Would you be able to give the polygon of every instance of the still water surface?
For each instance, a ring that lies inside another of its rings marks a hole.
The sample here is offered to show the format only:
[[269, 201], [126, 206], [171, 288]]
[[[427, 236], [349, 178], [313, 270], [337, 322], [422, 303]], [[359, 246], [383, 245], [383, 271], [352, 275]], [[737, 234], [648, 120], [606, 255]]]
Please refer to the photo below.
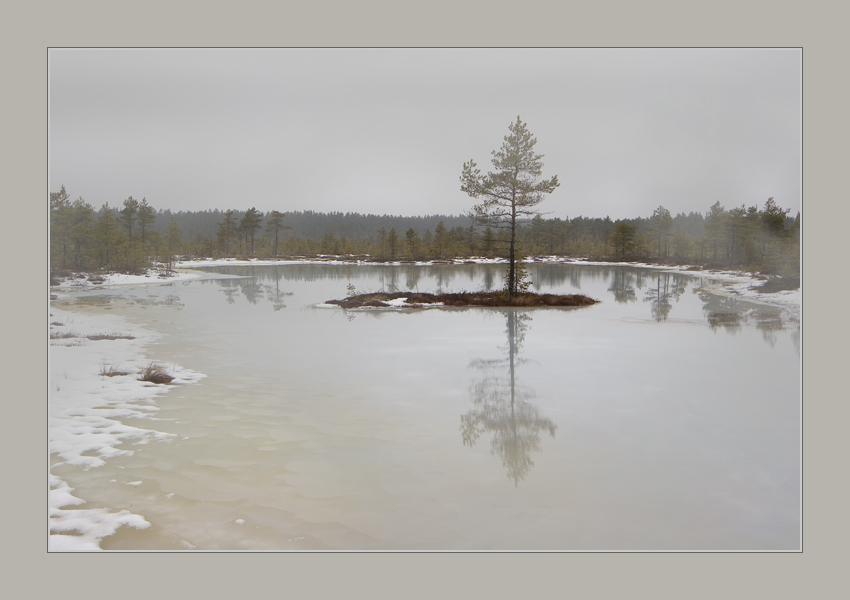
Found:
[[[422, 266], [289, 265], [206, 268], [208, 272], [240, 277], [78, 292], [70, 300], [72, 310], [110, 311], [167, 335], [149, 350], [151, 358], [208, 374], [199, 384], [180, 386], [158, 399], [158, 420], [141, 425], [176, 435], [170, 442], [148, 444], [91, 471], [60, 467], [54, 470], [93, 506], [131, 510], [153, 523], [147, 531], [124, 527], [100, 544], [105, 549], [534, 549], [625, 550], [680, 549], [797, 549], [800, 545], [800, 325], [784, 323], [778, 310], [701, 291], [703, 280], [692, 275], [637, 268], [564, 265], [528, 265], [538, 292], [583, 293], [603, 302], [580, 309], [445, 309], [357, 312], [315, 306], [325, 300], [344, 297], [349, 281], [361, 292], [382, 290], [457, 291], [501, 286], [502, 265]], [[136, 488], [109, 482], [115, 480], [142, 481]]]

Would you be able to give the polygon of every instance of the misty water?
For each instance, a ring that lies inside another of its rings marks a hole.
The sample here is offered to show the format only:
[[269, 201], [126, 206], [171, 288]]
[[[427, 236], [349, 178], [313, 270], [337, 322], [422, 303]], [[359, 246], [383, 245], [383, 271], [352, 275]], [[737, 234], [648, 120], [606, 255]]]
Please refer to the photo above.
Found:
[[315, 305], [345, 295], [349, 281], [359, 291], [458, 291], [500, 287], [503, 265], [368, 266], [296, 265], [206, 268], [209, 273], [236, 277], [78, 291], [61, 303], [73, 311], [109, 311], [165, 335], [148, 350], [151, 358], [208, 374], [200, 383], [178, 386], [156, 400], [157, 417], [134, 425], [175, 434], [171, 441], [130, 447], [134, 455], [110, 458], [105, 466], [86, 471], [68, 466], [54, 468], [88, 504], [139, 513], [153, 525], [145, 531], [124, 527], [100, 544], [105, 549], [295, 550], [466, 549], [518, 550], [797, 549], [800, 544], [800, 329], [775, 308], [707, 292], [699, 276], [638, 268], [546, 264], [528, 266], [537, 291], [586, 294], [602, 302], [586, 308], [347, 311]]

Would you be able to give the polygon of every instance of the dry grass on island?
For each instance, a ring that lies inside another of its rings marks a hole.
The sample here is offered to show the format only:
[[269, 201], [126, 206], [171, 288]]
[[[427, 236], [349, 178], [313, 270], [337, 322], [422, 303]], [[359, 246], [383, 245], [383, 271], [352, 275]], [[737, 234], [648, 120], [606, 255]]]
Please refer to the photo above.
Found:
[[[505, 291], [483, 292], [468, 292], [435, 294], [414, 292], [372, 293], [353, 295], [341, 300], [329, 300], [326, 304], [333, 304], [347, 309], [369, 307], [381, 308], [398, 307], [418, 308], [428, 305], [441, 305], [453, 307], [475, 306], [480, 307], [576, 307], [593, 305], [600, 301], [579, 294], [571, 295], [539, 294], [526, 292], [517, 294], [510, 301]], [[396, 302], [391, 302], [403, 298], [407, 300], [401, 306]]]

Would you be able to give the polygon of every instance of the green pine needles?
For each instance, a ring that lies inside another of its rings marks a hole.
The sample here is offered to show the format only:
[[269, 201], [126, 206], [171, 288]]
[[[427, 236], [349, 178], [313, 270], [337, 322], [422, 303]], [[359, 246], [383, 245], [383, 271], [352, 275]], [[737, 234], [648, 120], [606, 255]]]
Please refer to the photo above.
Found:
[[492, 152], [492, 163], [495, 170], [483, 175], [473, 160], [464, 163], [461, 178], [461, 190], [482, 202], [472, 207], [469, 215], [480, 223], [491, 227], [509, 230], [509, 262], [506, 286], [509, 300], [519, 292], [519, 281], [517, 274], [517, 225], [541, 213], [534, 208], [543, 200], [545, 195], [554, 191], [559, 185], [557, 176], [547, 179], [541, 179], [543, 155], [535, 153], [534, 147], [537, 141], [518, 116], [516, 122], [509, 125], [510, 134], [506, 136], [500, 150]]

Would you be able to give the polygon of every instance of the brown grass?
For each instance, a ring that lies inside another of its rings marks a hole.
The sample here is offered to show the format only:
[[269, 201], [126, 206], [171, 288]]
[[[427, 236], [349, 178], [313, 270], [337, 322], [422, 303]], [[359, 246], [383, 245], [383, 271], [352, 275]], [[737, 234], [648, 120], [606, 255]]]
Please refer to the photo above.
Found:
[[[82, 335], [69, 331], [64, 332], [52, 331], [49, 335], [50, 339], [84, 338], [94, 341], [105, 340], [130, 339], [135, 339], [134, 336], [127, 335], [120, 333], [99, 333]], [[63, 325], [60, 323], [54, 323], [54, 325]]]
[[772, 293], [782, 291], [799, 289], [800, 285], [800, 277], [772, 277], [765, 282], [762, 286], [755, 288], [759, 293]]
[[326, 303], [346, 308], [375, 307], [387, 307], [386, 302], [402, 297], [407, 298], [407, 304], [414, 306], [441, 303], [446, 306], [514, 307], [577, 306], [589, 306], [599, 301], [583, 295], [564, 295], [525, 293], [517, 294], [510, 303], [504, 291], [490, 292], [482, 291], [439, 294], [412, 292], [374, 293], [356, 295], [342, 300], [331, 300]]
[[102, 364], [100, 374], [102, 376], [110, 377], [131, 375], [130, 371], [125, 371], [115, 366], [107, 364]]
[[167, 384], [174, 380], [174, 377], [168, 374], [163, 366], [152, 362], [140, 372], [139, 381], [145, 381], [157, 384]]
[[80, 337], [79, 335], [69, 331], [63, 332], [56, 331], [52, 331], [49, 335], [49, 339], [63, 339]]
[[95, 341], [102, 340], [133, 339], [135, 339], [134, 336], [117, 333], [100, 333], [96, 334], [90, 334], [85, 336], [87, 339]]

